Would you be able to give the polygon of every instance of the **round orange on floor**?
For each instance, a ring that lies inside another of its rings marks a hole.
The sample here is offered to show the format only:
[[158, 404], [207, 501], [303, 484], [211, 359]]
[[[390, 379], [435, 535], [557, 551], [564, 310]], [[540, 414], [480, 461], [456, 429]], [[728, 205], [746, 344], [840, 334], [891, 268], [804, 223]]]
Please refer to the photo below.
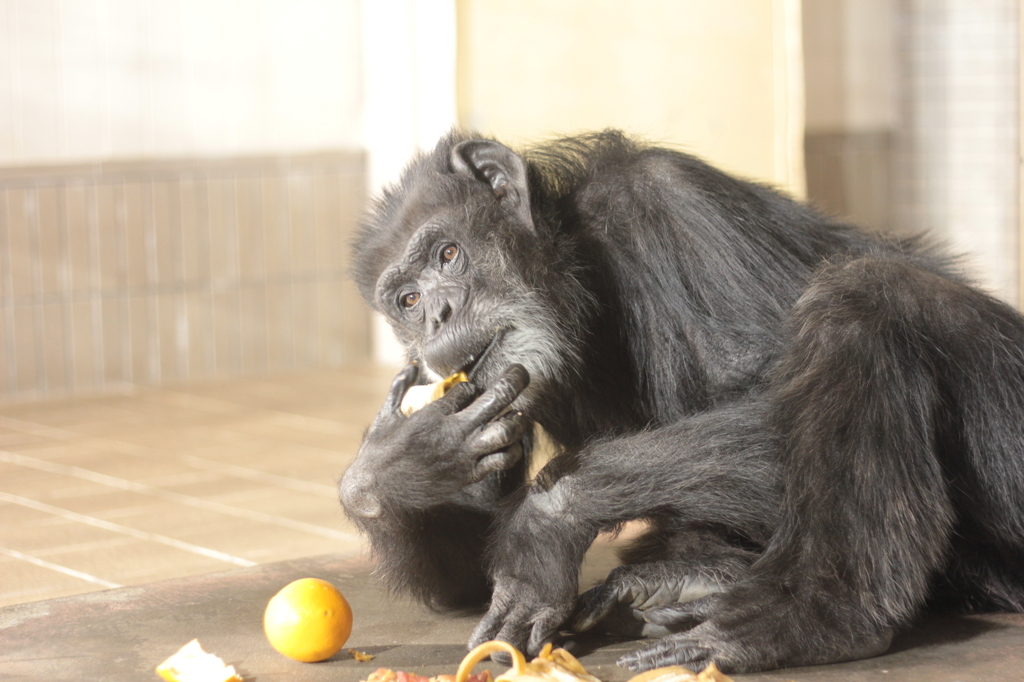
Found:
[[304, 662], [317, 662], [329, 658], [338, 652], [347, 640], [351, 632], [353, 616], [350, 606], [340, 591], [327, 581], [313, 578], [303, 578], [288, 584], [269, 601], [264, 616], [264, 628], [267, 639], [277, 651], [290, 658]]

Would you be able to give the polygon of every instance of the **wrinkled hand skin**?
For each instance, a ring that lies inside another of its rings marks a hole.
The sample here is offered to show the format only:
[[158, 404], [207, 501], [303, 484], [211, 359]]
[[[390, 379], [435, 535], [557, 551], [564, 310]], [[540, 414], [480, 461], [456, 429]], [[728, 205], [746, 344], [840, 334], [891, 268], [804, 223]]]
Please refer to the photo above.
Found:
[[451, 499], [454, 494], [494, 473], [512, 468], [522, 456], [521, 441], [531, 422], [521, 413], [506, 410], [529, 383], [529, 374], [520, 364], [511, 365], [483, 392], [469, 382], [456, 385], [443, 397], [407, 417], [400, 412], [401, 400], [408, 388], [415, 384], [420, 370], [415, 363], [410, 363], [396, 376], [383, 406], [369, 430], [355, 460], [341, 480], [341, 499], [346, 511], [357, 516], [375, 517], [391, 499], [399, 499], [404, 509], [424, 509]]
[[[473, 631], [468, 646], [469, 650], [484, 642], [496, 639], [508, 642], [531, 658], [537, 656], [545, 644], [555, 639], [563, 623], [568, 620], [574, 605], [574, 590], [564, 589], [568, 586], [548, 584], [538, 590], [526, 582], [506, 575], [494, 577], [495, 585], [490, 609]], [[495, 654], [491, 657], [502, 663], [508, 664], [511, 659], [503, 654]]]
[[490, 563], [493, 592], [489, 610], [472, 633], [469, 644], [470, 648], [494, 638], [508, 642], [531, 657], [538, 655], [544, 644], [553, 641], [574, 610], [578, 593], [578, 572], [584, 555], [599, 531], [598, 525], [576, 518], [572, 508], [573, 492], [558, 470], [563, 466], [571, 466], [572, 458], [562, 455], [551, 461], [524, 492], [518, 503], [507, 507], [505, 516], [495, 524], [498, 529], [491, 541]]

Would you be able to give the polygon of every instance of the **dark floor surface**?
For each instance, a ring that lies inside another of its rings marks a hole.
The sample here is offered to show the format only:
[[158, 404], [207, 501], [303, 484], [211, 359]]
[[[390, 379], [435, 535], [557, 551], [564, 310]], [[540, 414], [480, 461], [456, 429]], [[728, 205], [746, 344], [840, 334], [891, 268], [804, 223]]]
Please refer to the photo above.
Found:
[[[272, 680], [358, 682], [379, 666], [430, 675], [454, 672], [465, 651], [465, 642], [479, 614], [456, 616], [434, 614], [415, 604], [389, 598], [369, 572], [367, 561], [328, 555], [0, 608], [0, 680], [97, 681], [111, 682], [157, 680], [154, 667], [193, 638], [237, 668], [247, 682], [268, 682]], [[1024, 680], [1024, 616], [994, 615], [930, 620], [899, 637], [886, 656], [850, 663], [735, 677], [739, 681], [784, 680], [834, 682], [955, 682]], [[302, 576], [329, 579], [345, 593], [355, 613], [354, 630], [345, 650], [330, 660], [312, 665], [291, 661], [273, 651], [262, 634], [262, 614], [266, 603], [283, 585]], [[582, 642], [587, 653], [580, 658], [589, 671], [608, 682], [621, 682], [631, 675], [614, 664], [617, 657], [639, 646], [637, 642], [602, 643]], [[375, 655], [373, 662], [359, 663], [346, 650], [350, 647]], [[491, 665], [497, 673], [505, 668]]]

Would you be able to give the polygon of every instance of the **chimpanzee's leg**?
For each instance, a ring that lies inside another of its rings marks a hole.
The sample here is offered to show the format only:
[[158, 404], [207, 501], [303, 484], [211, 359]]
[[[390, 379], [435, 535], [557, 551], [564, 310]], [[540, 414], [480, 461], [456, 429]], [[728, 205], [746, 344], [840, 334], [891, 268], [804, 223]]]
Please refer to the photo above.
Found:
[[672, 632], [691, 628], [706, 617], [721, 594], [747, 574], [751, 565], [759, 555], [758, 546], [733, 536], [725, 529], [691, 524], [677, 525], [672, 518], [662, 516], [651, 520], [651, 528], [621, 553], [622, 564], [611, 571], [605, 581], [581, 595], [572, 620], [572, 629], [578, 632], [592, 629], [625, 637], [662, 637]]
[[[632, 436], [596, 443], [576, 457], [553, 460], [519, 501], [498, 524], [489, 565], [495, 586], [490, 610], [473, 634], [471, 645], [497, 637], [535, 654], [570, 616], [578, 593], [578, 571], [584, 554], [598, 532], [637, 518], [669, 519], [677, 527], [709, 528], [709, 537], [729, 536], [752, 547], [765, 544], [775, 527], [780, 502], [773, 438], [764, 429], [764, 415], [755, 399], [682, 420], [670, 426]], [[716, 588], [710, 578], [727, 579], [709, 564], [700, 567], [700, 556], [691, 564], [666, 556], [669, 563], [650, 562], [645, 569], [634, 569], [628, 579], [650, 593], [696, 586], [703, 578], [705, 593]], [[720, 551], [721, 567], [738, 568], [737, 556]]]
[[[885, 651], [895, 629], [906, 623], [927, 598], [930, 581], [944, 570], [951, 553], [950, 534], [959, 513], [948, 480], [996, 479], [991, 450], [1008, 449], [1018, 461], [1024, 444], [1019, 416], [1024, 403], [1024, 324], [1019, 316], [987, 296], [898, 260], [866, 259], [822, 271], [791, 313], [787, 350], [772, 378], [770, 421], [781, 436], [784, 486], [781, 526], [748, 578], [725, 594], [708, 620], [686, 633], [674, 634], [620, 661], [637, 670], [674, 663], [698, 668], [713, 660], [726, 672], [830, 662], [873, 655]], [[965, 432], [961, 421], [966, 409], [1005, 414], [1004, 418], [987, 417], [990, 427], [971, 452], [964, 438], [938, 438]], [[1005, 500], [1022, 493], [1019, 472], [997, 484]], [[1006, 528], [1007, 516], [1022, 517], [1006, 501], [989, 519]], [[971, 384], [986, 387], [968, 397], [961, 366], [972, 367]]]

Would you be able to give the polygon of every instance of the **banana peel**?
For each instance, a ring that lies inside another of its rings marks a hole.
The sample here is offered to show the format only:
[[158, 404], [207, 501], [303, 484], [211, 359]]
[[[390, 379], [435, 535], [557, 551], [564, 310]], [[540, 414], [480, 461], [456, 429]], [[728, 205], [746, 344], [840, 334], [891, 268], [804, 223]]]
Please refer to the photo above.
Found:
[[575, 657], [563, 649], [553, 649], [550, 643], [546, 644], [538, 656], [531, 662], [527, 663], [522, 653], [508, 642], [493, 640], [479, 645], [469, 652], [460, 665], [456, 674], [456, 682], [465, 682], [475, 665], [491, 654], [503, 651], [512, 657], [513, 665], [511, 669], [495, 678], [495, 682], [600, 682], [600, 680], [587, 672]]
[[[455, 677], [455, 682], [467, 682], [474, 666], [492, 653], [503, 652], [512, 656], [512, 668], [495, 678], [494, 682], [601, 682], [598, 678], [588, 673], [579, 661], [565, 649], [554, 649], [550, 643], [545, 645], [538, 657], [528, 663], [522, 653], [513, 646], [503, 641], [493, 640], [479, 645], [469, 652], [460, 665]], [[681, 666], [670, 666], [653, 669], [633, 677], [628, 682], [733, 682], [732, 678], [726, 676], [712, 662], [699, 674]]]

